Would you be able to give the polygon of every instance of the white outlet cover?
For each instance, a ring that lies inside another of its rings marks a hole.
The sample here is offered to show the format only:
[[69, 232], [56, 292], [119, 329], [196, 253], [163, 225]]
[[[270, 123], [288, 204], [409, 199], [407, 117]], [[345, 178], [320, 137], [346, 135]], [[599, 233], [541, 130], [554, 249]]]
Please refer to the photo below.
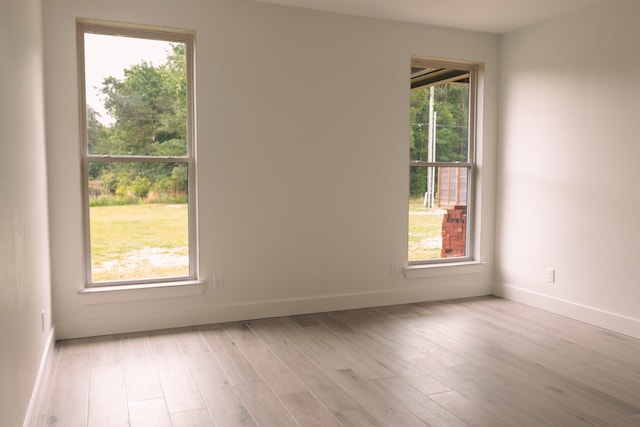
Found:
[[550, 283], [555, 283], [555, 269], [551, 268], [548, 268], [547, 271], [547, 282]]

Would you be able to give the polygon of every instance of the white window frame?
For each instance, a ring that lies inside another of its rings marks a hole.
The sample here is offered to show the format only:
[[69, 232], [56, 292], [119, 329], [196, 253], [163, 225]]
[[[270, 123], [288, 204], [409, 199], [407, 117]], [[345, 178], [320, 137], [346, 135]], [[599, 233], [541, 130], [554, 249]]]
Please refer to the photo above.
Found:
[[[199, 254], [197, 216], [196, 148], [195, 99], [195, 31], [143, 25], [138, 25], [86, 19], [78, 19], [76, 23], [78, 66], [82, 172], [84, 234], [85, 250], [85, 289], [97, 289], [115, 286], [123, 289], [138, 285], [149, 286], [156, 284], [163, 286], [199, 283]], [[185, 44], [186, 57], [187, 147], [187, 156], [104, 155], [89, 154], [86, 108], [84, 35], [88, 33], [130, 37], [181, 43]], [[189, 274], [185, 276], [98, 282], [92, 281], [89, 203], [89, 162], [139, 162], [162, 163], [187, 163], [188, 173], [188, 206]]]
[[[423, 267], [435, 267], [455, 264], [460, 265], [467, 265], [475, 262], [474, 250], [475, 246], [474, 237], [475, 213], [479, 210], [476, 205], [478, 202], [475, 196], [477, 179], [476, 151], [477, 131], [478, 103], [478, 90], [479, 64], [467, 62], [458, 62], [434, 59], [417, 56], [412, 56], [412, 60], [418, 59], [423, 64], [436, 68], [445, 68], [469, 71], [469, 108], [468, 153], [466, 162], [413, 161], [409, 159], [409, 170], [413, 167], [447, 167], [466, 168], [468, 172], [467, 190], [466, 255], [462, 257], [440, 258], [407, 261], [408, 270], [404, 271], [406, 275], [411, 269]], [[409, 254], [407, 248], [407, 260]]]

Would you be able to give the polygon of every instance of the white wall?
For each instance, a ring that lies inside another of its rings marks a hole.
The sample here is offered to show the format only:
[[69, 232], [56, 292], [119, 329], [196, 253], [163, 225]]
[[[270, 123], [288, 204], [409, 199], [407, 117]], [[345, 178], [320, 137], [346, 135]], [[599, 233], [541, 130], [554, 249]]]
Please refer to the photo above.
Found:
[[[51, 205], [53, 285], [57, 332], [61, 338], [293, 313], [488, 294], [492, 288], [498, 40], [496, 36], [364, 19], [235, 0], [113, 0], [48, 0], [44, 4], [47, 104]], [[197, 33], [197, 98], [201, 272], [208, 285], [203, 295], [166, 298], [160, 290], [121, 295], [80, 295], [76, 292], [83, 287], [82, 236], [75, 17], [93, 18], [194, 29]], [[483, 211], [476, 233], [481, 237], [478, 252], [486, 263], [478, 274], [457, 274], [410, 280], [389, 277], [389, 263], [406, 263], [408, 175], [409, 63], [411, 54], [483, 62], [486, 70], [482, 147], [480, 156]], [[211, 283], [214, 274], [225, 275], [225, 291], [212, 292]]]
[[[20, 426], [25, 418], [41, 362], [51, 338], [51, 307], [44, 126], [44, 101], [43, 97], [41, 5], [39, 0], [10, 0], [1, 2], [0, 9], [0, 102], [0, 400], [1, 425]], [[41, 329], [41, 310], [45, 310], [45, 331]]]
[[[615, 1], [601, 3], [565, 17], [504, 36], [501, 43], [500, 98], [499, 198], [497, 241], [499, 265], [497, 292], [515, 299], [635, 336], [640, 338], [640, 287], [638, 283], [638, 247], [640, 228], [637, 219], [640, 202], [639, 181], [638, 103], [640, 98], [640, 58], [638, 54], [640, 3], [634, 0]], [[545, 270], [549, 267], [557, 269], [556, 284], [545, 283]]]

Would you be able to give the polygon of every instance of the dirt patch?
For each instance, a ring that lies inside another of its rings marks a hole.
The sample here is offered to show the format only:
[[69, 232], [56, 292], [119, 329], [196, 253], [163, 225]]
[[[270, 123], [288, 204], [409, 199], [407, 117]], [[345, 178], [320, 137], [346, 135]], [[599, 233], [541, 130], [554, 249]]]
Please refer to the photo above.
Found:
[[144, 247], [144, 249], [133, 252], [127, 256], [124, 260], [107, 261], [98, 266], [93, 267], [93, 273], [96, 274], [111, 272], [124, 272], [131, 271], [133, 276], [138, 276], [141, 270], [159, 268], [167, 269], [185, 267], [188, 269], [189, 263], [189, 256], [183, 254], [185, 248], [179, 248], [169, 249]]

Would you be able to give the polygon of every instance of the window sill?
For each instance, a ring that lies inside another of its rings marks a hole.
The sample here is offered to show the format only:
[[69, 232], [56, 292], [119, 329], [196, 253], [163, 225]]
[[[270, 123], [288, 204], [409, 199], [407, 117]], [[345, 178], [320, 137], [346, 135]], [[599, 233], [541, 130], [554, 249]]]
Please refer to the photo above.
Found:
[[481, 273], [484, 268], [485, 262], [471, 261], [466, 262], [434, 264], [416, 265], [412, 265], [404, 269], [404, 274], [407, 279], [413, 279], [431, 277], [476, 274]]
[[81, 289], [77, 292], [81, 297], [83, 303], [88, 304], [96, 304], [133, 301], [194, 296], [202, 295], [206, 287], [206, 282], [200, 281], [185, 281], [183, 282], [170, 282], [146, 284], [108, 286], [87, 288]]

